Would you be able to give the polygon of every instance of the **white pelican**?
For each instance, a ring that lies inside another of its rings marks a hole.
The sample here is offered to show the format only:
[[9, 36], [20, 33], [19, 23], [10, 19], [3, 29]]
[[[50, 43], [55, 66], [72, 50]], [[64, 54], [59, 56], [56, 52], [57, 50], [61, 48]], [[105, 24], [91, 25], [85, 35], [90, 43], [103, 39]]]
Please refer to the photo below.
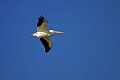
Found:
[[37, 32], [30, 35], [32, 36], [36, 36], [34, 37], [40, 38], [40, 40], [44, 46], [46, 54], [47, 53], [48, 53], [52, 47], [52, 42], [50, 38], [52, 36], [55, 34], [62, 34], [64, 33], [59, 31], [53, 30], [48, 30], [47, 27], [48, 21], [42, 16], [41, 15], [38, 19], [37, 28]]

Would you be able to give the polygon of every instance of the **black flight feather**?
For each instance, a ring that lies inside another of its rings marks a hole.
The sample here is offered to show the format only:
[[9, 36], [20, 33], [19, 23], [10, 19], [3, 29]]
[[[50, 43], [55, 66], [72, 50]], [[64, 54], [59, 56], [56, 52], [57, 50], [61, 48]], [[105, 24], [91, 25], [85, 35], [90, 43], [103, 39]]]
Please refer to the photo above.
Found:
[[49, 47], [49, 45], [47, 41], [43, 38], [40, 38], [41, 41], [44, 46], [45, 50], [46, 53], [50, 51], [51, 47]]
[[42, 24], [44, 20], [42, 19], [46, 19], [41, 15], [38, 19], [37, 27], [41, 26], [41, 24]]

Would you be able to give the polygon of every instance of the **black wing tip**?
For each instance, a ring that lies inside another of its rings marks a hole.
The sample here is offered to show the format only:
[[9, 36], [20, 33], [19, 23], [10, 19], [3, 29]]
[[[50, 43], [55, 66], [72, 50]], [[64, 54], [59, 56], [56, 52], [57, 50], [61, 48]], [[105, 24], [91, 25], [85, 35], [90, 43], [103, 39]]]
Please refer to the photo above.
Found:
[[45, 19], [42, 14], [38, 19], [37, 27], [38, 27], [42, 24], [43, 20], [44, 19]]
[[45, 19], [42, 14], [38, 19], [38, 22], [44, 19]]
[[46, 51], [44, 52], [48, 53], [49, 52], [51, 48], [50, 47], [44, 50]]
[[45, 19], [42, 14], [38, 19]]
[[43, 38], [40, 38], [41, 41], [44, 46], [46, 54], [47, 53], [50, 51], [51, 47], [48, 46], [48, 42]]

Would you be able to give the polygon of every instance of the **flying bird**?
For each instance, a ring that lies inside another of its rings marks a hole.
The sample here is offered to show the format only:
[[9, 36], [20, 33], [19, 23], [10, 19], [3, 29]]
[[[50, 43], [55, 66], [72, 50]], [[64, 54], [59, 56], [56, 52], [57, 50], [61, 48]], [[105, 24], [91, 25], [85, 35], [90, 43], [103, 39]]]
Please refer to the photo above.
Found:
[[36, 36], [34, 37], [40, 38], [40, 40], [42, 43], [45, 49], [45, 52], [48, 53], [52, 47], [52, 39], [51, 41], [50, 37], [56, 34], [61, 34], [65, 33], [60, 31], [54, 30], [48, 30], [47, 27], [48, 21], [42, 16], [41, 15], [38, 19], [37, 28], [37, 32], [36, 32], [30, 35], [32, 36]]

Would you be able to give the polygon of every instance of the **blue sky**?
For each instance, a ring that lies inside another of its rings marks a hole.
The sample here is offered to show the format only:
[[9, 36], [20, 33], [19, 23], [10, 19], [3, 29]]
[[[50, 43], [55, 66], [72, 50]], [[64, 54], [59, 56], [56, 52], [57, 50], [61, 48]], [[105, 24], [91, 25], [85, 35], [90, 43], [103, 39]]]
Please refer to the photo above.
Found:
[[[0, 42], [0, 80], [120, 80], [120, 57], [119, 59], [120, 53], [120, 0], [18, 0], [0, 0], [0, 37], [1, 35]], [[36, 38], [28, 35], [36, 31], [36, 27], [37, 19], [41, 14], [49, 21], [48, 28], [53, 29], [60, 30], [66, 33], [62, 35], [56, 35], [50, 38], [53, 40], [53, 46], [49, 54], [44, 53], [44, 48], [40, 41]]]

